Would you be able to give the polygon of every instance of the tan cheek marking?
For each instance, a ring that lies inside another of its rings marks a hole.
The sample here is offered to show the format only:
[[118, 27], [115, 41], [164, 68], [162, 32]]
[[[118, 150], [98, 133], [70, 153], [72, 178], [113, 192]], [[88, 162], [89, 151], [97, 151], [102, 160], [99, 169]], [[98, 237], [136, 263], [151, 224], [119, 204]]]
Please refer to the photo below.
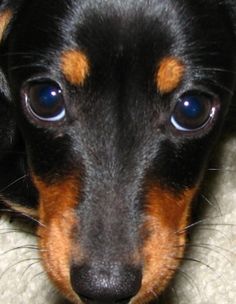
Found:
[[0, 43], [2, 39], [5, 31], [13, 15], [13, 14], [10, 10], [6, 10], [2, 12], [0, 12]]
[[78, 301], [78, 299], [75, 295], [71, 287], [69, 269], [72, 250], [72, 237], [73, 229], [77, 223], [75, 213], [75, 207], [77, 202], [78, 192], [78, 183], [75, 178], [70, 177], [63, 181], [53, 185], [48, 185], [38, 178], [34, 176], [34, 182], [39, 192], [40, 199], [39, 214], [39, 220], [43, 225], [39, 226], [38, 231], [39, 237], [39, 246], [40, 246], [43, 263], [49, 275], [60, 290], [66, 296], [72, 301]]
[[139, 304], [147, 303], [152, 300], [163, 291], [172, 277], [176, 269], [179, 265], [181, 257], [183, 256], [185, 243], [185, 233], [177, 233], [186, 227], [188, 220], [191, 202], [196, 193], [195, 189], [186, 190], [181, 196], [177, 197], [170, 192], [164, 190], [157, 186], [153, 186], [147, 194], [146, 205], [146, 221], [143, 228], [148, 235], [143, 247], [144, 267], [143, 278], [141, 290], [132, 301], [132, 303]]
[[158, 88], [161, 94], [169, 93], [176, 89], [180, 83], [183, 77], [185, 69], [184, 65], [180, 59], [173, 57], [165, 57], [161, 62], [157, 69], [156, 76], [155, 75], [156, 81], [155, 79]]
[[89, 74], [89, 63], [88, 59], [84, 53], [80, 51], [76, 50], [67, 50], [62, 53], [61, 58], [61, 68], [63, 73], [65, 77], [70, 83], [74, 85], [78, 85], [82, 86], [84, 83]]

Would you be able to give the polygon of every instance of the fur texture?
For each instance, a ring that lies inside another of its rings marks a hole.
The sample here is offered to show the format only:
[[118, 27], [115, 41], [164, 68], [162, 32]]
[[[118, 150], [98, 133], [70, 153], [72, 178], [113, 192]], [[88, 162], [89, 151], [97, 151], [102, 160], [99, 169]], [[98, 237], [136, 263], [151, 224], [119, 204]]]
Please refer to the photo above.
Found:
[[2, 101], [0, 126], [3, 145], [0, 154], [0, 182], [2, 203], [9, 208], [29, 217], [38, 224], [37, 232], [39, 249], [43, 265], [51, 280], [65, 297], [73, 303], [103, 304], [118, 303], [142, 304], [157, 301], [172, 279], [183, 258], [192, 211], [209, 158], [221, 132], [227, 114], [232, 106], [236, 81], [235, 72], [236, 58], [235, 5], [229, 1], [195, 1], [191, 0], [143, 1], [86, 1], [80, 0], [60, 1], [55, 7], [55, 1], [11, 0], [0, 3], [0, 59], [2, 86]]

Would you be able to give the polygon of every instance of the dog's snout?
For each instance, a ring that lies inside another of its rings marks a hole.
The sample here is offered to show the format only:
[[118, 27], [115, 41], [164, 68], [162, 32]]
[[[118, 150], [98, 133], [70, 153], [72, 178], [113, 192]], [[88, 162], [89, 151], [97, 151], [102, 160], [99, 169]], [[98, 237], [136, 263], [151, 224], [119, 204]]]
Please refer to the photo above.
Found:
[[86, 303], [92, 303], [96, 304], [103, 303], [120, 303], [124, 304], [129, 303], [130, 299], [137, 294], [141, 286], [141, 282], [142, 278], [141, 268], [134, 266], [130, 266], [119, 264], [115, 264], [108, 266], [102, 263], [98, 265], [94, 265], [84, 264], [79, 266], [77, 265], [72, 265], [70, 274], [72, 287], [76, 294]]

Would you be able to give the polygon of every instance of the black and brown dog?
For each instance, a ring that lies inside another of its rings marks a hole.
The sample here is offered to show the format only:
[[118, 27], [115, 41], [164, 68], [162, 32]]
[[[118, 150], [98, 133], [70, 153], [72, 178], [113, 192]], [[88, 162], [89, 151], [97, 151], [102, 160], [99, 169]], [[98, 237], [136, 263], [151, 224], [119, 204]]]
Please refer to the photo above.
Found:
[[49, 276], [63, 294], [74, 303], [125, 303], [140, 304], [152, 302], [162, 293], [178, 267], [184, 251], [186, 235], [185, 228], [189, 222], [191, 203], [195, 197], [212, 148], [218, 137], [235, 89], [236, 72], [236, 31], [234, 22], [236, 11], [235, 0], [59, 0], [2, 0], [0, 6], [0, 53], [1, 79], [0, 136], [1, 140], [0, 163], [1, 200], [8, 207], [38, 219], [39, 245], [44, 266]]

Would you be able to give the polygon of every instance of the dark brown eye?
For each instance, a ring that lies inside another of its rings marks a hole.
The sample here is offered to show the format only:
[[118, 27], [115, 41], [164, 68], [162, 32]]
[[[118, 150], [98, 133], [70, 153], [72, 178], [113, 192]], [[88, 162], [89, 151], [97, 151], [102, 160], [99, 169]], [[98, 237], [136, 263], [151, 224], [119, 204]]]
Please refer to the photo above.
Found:
[[177, 130], [182, 131], [194, 131], [202, 128], [214, 117], [216, 109], [215, 104], [213, 101], [214, 98], [205, 94], [197, 93], [193, 92], [193, 93], [186, 94], [180, 97], [176, 105], [173, 113], [171, 117], [171, 123]]
[[65, 114], [65, 108], [64, 99], [61, 88], [57, 83], [50, 81], [46, 81], [44, 82], [33, 82], [26, 85], [23, 91], [23, 96], [26, 107], [32, 116], [40, 120], [52, 122], [58, 121], [64, 118]]

